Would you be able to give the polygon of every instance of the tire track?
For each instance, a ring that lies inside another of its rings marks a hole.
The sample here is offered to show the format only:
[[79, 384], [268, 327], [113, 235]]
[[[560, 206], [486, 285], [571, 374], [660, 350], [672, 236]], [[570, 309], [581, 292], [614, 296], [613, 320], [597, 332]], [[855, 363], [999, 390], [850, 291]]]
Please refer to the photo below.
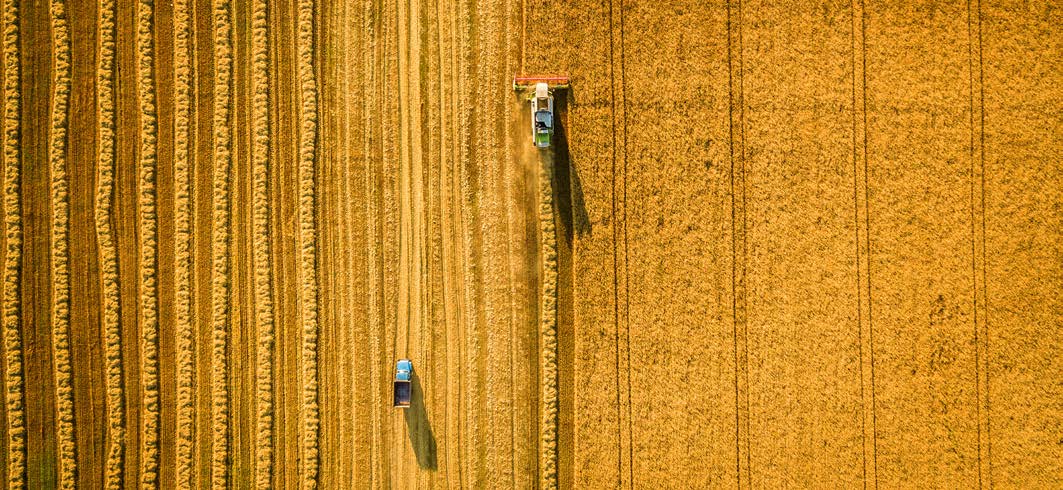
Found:
[[104, 331], [106, 368], [107, 455], [104, 471], [104, 487], [110, 490], [121, 489], [123, 482], [126, 443], [124, 369], [122, 362], [122, 336], [117, 243], [112, 222], [115, 194], [116, 134], [115, 67], [117, 27], [116, 23], [117, 7], [114, 0], [103, 0], [99, 10], [99, 58], [97, 70], [97, 109], [99, 113], [99, 144], [97, 186], [95, 200], [95, 222], [100, 261], [100, 277], [102, 284], [102, 327]]
[[746, 230], [744, 106], [742, 75], [742, 26], [741, 3], [727, 5], [729, 88], [730, 97], [729, 120], [731, 180], [730, 187], [732, 210], [732, 239], [734, 350], [736, 421], [736, 468], [738, 488], [749, 488], [751, 484], [751, 459], [749, 451], [749, 408], [747, 314], [746, 293]]
[[319, 455], [318, 433], [320, 424], [317, 363], [318, 347], [318, 287], [316, 274], [317, 252], [315, 214], [315, 171], [318, 121], [317, 92], [314, 62], [314, 0], [299, 0], [297, 7], [297, 66], [300, 94], [299, 122], [299, 156], [298, 171], [299, 266], [300, 302], [302, 337], [302, 404], [301, 408], [302, 444], [302, 464], [301, 487], [306, 488], [316, 488], [319, 468]]
[[989, 338], [987, 306], [985, 233], [985, 151], [984, 139], [985, 131], [984, 90], [982, 63], [982, 17], [980, 0], [967, 1], [968, 20], [967, 24], [970, 113], [970, 205], [972, 265], [972, 288], [975, 355], [977, 434], [978, 447], [977, 462], [979, 488], [992, 487], [990, 450], [989, 389]]
[[139, 180], [140, 304], [141, 316], [140, 363], [142, 402], [140, 449], [140, 483], [142, 487], [154, 487], [158, 485], [159, 428], [160, 420], [158, 338], [159, 323], [157, 282], [158, 224], [156, 204], [157, 144], [157, 106], [154, 70], [154, 0], [140, 0], [137, 5], [137, 30], [136, 35], [139, 108], [140, 112], [140, 149], [138, 166]]
[[271, 485], [274, 471], [273, 424], [274, 401], [273, 364], [275, 337], [275, 321], [272, 291], [272, 274], [270, 228], [270, 196], [269, 187], [270, 161], [269, 156], [270, 134], [269, 106], [270, 102], [268, 9], [266, 0], [253, 0], [251, 4], [252, 14], [251, 53], [252, 131], [251, 153], [252, 165], [253, 252], [255, 309], [255, 321], [257, 336], [256, 363], [256, 425], [255, 448], [255, 485], [262, 489]]
[[[463, 419], [461, 397], [462, 375], [461, 367], [462, 329], [465, 328], [461, 244], [461, 208], [459, 170], [455, 164], [444, 165], [443, 220], [442, 225], [446, 235], [443, 242], [444, 266], [444, 292], [448, 316], [446, 320], [446, 348], [445, 352], [446, 372], [445, 434], [448, 439], [444, 446], [444, 466], [448, 481], [462, 482], [461, 447], [461, 424]], [[459, 145], [461, 138], [457, 131], [458, 108], [457, 83], [458, 50], [455, 5], [448, 2], [445, 14], [441, 13], [440, 18], [446, 25], [446, 41], [439, 51], [441, 69], [445, 68], [439, 90], [440, 100], [447, 100], [446, 110], [441, 112], [442, 126], [450, 137], [443, 137], [443, 158], [448, 158], [452, 162], [460, 162]]]
[[49, 163], [51, 171], [51, 278], [52, 284], [51, 327], [56, 395], [56, 434], [58, 450], [58, 487], [66, 489], [75, 487], [77, 473], [77, 456], [74, 426], [73, 370], [70, 348], [69, 189], [67, 166], [69, 103], [71, 84], [71, 40], [65, 0], [53, 0], [50, 5], [54, 71], [49, 152]]
[[23, 247], [21, 209], [21, 132], [20, 111], [21, 105], [20, 82], [21, 74], [19, 18], [19, 1], [5, 0], [2, 7], [4, 68], [4, 101], [3, 140], [4, 174], [4, 239], [5, 243], [2, 309], [3, 320], [5, 417], [6, 427], [6, 476], [9, 489], [23, 489], [26, 484], [26, 441], [24, 357], [21, 329], [22, 316], [21, 303], [21, 266]]
[[[370, 39], [363, 65], [368, 78], [365, 92], [369, 94], [363, 119], [366, 130], [363, 140], [364, 151], [367, 156], [365, 188], [366, 201], [367, 262], [368, 287], [367, 298], [367, 316], [370, 327], [368, 342], [370, 362], [369, 399], [371, 419], [369, 425], [371, 436], [369, 451], [369, 485], [376, 484], [385, 478], [382, 463], [385, 459], [383, 419], [383, 365], [384, 339], [382, 335], [385, 326], [383, 268], [383, 207], [382, 196], [383, 180], [380, 173], [383, 165], [384, 132], [381, 123], [383, 116], [373, 117], [381, 111], [373, 111], [384, 106], [383, 88], [387, 77], [377, 75], [382, 71], [377, 68], [385, 63], [379, 53], [385, 43], [378, 43], [382, 30], [383, 16], [373, 15], [374, 1], [366, 0], [363, 7]], [[374, 145], [374, 141], [382, 142]]]
[[862, 451], [864, 487], [877, 488], [877, 432], [875, 419], [874, 352], [870, 289], [870, 263], [868, 207], [868, 186], [866, 88], [866, 59], [865, 18], [863, 1], [853, 1], [852, 6], [851, 50], [853, 67], [852, 89], [851, 93], [853, 110], [852, 130], [855, 239], [857, 266], [858, 331], [861, 361], [860, 365], [862, 414]]
[[214, 488], [223, 489], [229, 487], [230, 443], [230, 407], [228, 378], [229, 374], [228, 363], [230, 307], [230, 261], [231, 221], [230, 196], [232, 156], [232, 138], [231, 131], [233, 54], [232, 49], [232, 16], [230, 0], [213, 0], [214, 66], [215, 70], [213, 116], [213, 196], [211, 253], [212, 257], [211, 300], [212, 357], [211, 362], [211, 408], [212, 432], [211, 483]]
[[472, 109], [472, 88], [476, 87], [478, 79], [472, 60], [477, 57], [477, 36], [473, 28], [474, 16], [469, 7], [459, 3], [457, 26], [462, 26], [458, 52], [460, 70], [457, 85], [461, 111], [459, 115], [459, 133], [467, 136], [461, 141], [459, 153], [460, 170], [459, 174], [461, 247], [464, 294], [464, 319], [461, 331], [461, 347], [463, 401], [461, 413], [462, 449], [460, 471], [464, 478], [461, 483], [469, 488], [483, 487], [482, 454], [476, 448], [483, 446], [483, 434], [481, 430], [481, 416], [482, 399], [477, 395], [484, 385], [477, 360], [483, 355], [479, 327], [484, 324], [481, 299], [483, 295], [480, 273], [480, 237], [476, 232], [481, 222], [476, 198], [477, 174], [473, 145], [475, 124]]
[[191, 158], [192, 146], [191, 116], [192, 98], [192, 70], [190, 54], [192, 35], [191, 5], [189, 0], [174, 0], [174, 44], [175, 100], [174, 147], [175, 265], [174, 274], [175, 304], [174, 309], [175, 321], [177, 377], [176, 438], [176, 487], [190, 488], [193, 484], [194, 464], [195, 402], [194, 397], [195, 375], [195, 353], [192, 302], [192, 223], [193, 209], [191, 200], [192, 188]]

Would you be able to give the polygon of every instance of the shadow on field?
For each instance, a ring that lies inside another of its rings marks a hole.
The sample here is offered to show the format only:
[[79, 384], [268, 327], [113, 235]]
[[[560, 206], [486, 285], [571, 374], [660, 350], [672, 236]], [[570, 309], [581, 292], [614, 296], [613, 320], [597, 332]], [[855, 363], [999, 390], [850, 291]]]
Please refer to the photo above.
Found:
[[424, 405], [424, 395], [420, 380], [416, 370], [413, 370], [411, 380], [412, 390], [410, 407], [404, 410], [405, 421], [411, 444], [416, 456], [419, 467], [423, 469], [437, 470], [436, 443]]
[[578, 170], [571, 166], [567, 135], [567, 120], [570, 91], [565, 91], [565, 97], [559, 97], [554, 100], [557, 105], [556, 113], [560, 115], [556, 120], [556, 124], [551, 151], [554, 165], [554, 187], [558, 201], [560, 214], [566, 241], [571, 243], [574, 233], [578, 236], [583, 236], [591, 233], [592, 227], [585, 206], [581, 181]]
[[572, 91], [566, 91], [565, 96], [557, 99], [558, 115], [553, 148], [554, 179], [552, 183], [555, 194], [555, 210], [558, 227], [557, 254], [558, 277], [557, 294], [558, 386], [558, 482], [560, 488], [573, 488], [574, 430], [573, 414], [575, 410], [574, 383], [574, 324], [573, 273], [572, 252], [574, 235], [581, 237], [591, 232], [591, 226], [584, 203], [581, 183], [578, 172], [571, 164], [567, 136], [568, 101]]

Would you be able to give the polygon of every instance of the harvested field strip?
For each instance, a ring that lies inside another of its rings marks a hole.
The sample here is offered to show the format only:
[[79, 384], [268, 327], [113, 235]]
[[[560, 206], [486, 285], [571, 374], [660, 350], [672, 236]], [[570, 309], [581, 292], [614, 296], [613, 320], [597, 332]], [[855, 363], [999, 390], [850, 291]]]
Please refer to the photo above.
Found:
[[270, 142], [269, 109], [270, 95], [269, 74], [267, 5], [265, 0], [253, 0], [252, 5], [252, 66], [251, 71], [252, 113], [252, 174], [253, 242], [255, 323], [257, 333], [256, 350], [256, 388], [255, 485], [262, 488], [272, 485], [274, 458], [273, 443], [273, 397], [273, 366], [275, 331], [271, 274], [270, 214], [269, 209], [269, 146]]
[[174, 247], [175, 253], [174, 276], [175, 357], [177, 382], [175, 451], [176, 487], [189, 487], [193, 486], [195, 417], [194, 390], [195, 357], [192, 294], [193, 254], [192, 231], [192, 170], [193, 138], [191, 126], [192, 120], [192, 70], [190, 53], [192, 38], [192, 21], [190, 0], [174, 0], [174, 96], [175, 100], [174, 147]]
[[56, 423], [57, 441], [59, 452], [58, 486], [65, 489], [74, 488], [76, 484], [77, 461], [74, 428], [73, 368], [70, 351], [69, 190], [67, 166], [67, 130], [69, 122], [69, 101], [71, 85], [70, 53], [71, 45], [65, 0], [52, 0], [51, 5], [52, 33], [54, 46], [55, 80], [52, 97], [49, 160], [51, 172], [52, 232], [51, 268], [52, 274], [52, 296], [51, 315], [57, 416]]
[[22, 317], [21, 290], [23, 245], [21, 207], [21, 179], [22, 175], [20, 134], [21, 130], [20, 116], [21, 98], [20, 92], [21, 58], [19, 47], [19, 2], [15, 0], [3, 0], [2, 9], [4, 76], [3, 157], [4, 180], [3, 184], [4, 240], [2, 317], [4, 357], [3, 361], [4, 373], [5, 453], [6, 467], [4, 473], [10, 489], [26, 488], [26, 429], [24, 355], [21, 331]]
[[232, 156], [231, 98], [233, 61], [232, 48], [232, 14], [230, 0], [213, 0], [212, 8], [214, 53], [213, 154], [211, 261], [212, 265], [211, 288], [211, 432], [211, 484], [213, 488], [222, 489], [229, 487], [231, 421], [230, 416], [229, 357], [231, 209], [230, 197]]
[[141, 414], [140, 454], [140, 486], [151, 488], [158, 485], [159, 424], [160, 412], [158, 366], [159, 332], [157, 278], [158, 229], [156, 204], [157, 144], [157, 108], [154, 70], [154, 4], [152, 0], [140, 0], [137, 5], [137, 80], [139, 100], [140, 138], [138, 196], [140, 259], [139, 267], [140, 319], [141, 337], [140, 342]]

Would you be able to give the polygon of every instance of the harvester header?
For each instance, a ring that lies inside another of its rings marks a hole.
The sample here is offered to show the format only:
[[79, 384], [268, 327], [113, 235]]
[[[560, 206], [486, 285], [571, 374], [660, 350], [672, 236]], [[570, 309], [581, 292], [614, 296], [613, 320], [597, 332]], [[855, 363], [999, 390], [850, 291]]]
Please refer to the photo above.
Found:
[[569, 86], [569, 77], [564, 75], [515, 75], [513, 81], [513, 90], [520, 90], [534, 89], [537, 83], [546, 83], [550, 89], [567, 89]]

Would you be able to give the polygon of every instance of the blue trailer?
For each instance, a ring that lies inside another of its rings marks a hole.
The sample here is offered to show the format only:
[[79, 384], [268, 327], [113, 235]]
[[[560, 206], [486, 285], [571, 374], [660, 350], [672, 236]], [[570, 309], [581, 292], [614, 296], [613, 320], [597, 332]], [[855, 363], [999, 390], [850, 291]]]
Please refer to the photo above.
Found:
[[411, 405], [412, 385], [412, 362], [407, 359], [401, 359], [397, 361], [394, 383], [394, 397], [393, 406], [397, 408], [407, 408]]

